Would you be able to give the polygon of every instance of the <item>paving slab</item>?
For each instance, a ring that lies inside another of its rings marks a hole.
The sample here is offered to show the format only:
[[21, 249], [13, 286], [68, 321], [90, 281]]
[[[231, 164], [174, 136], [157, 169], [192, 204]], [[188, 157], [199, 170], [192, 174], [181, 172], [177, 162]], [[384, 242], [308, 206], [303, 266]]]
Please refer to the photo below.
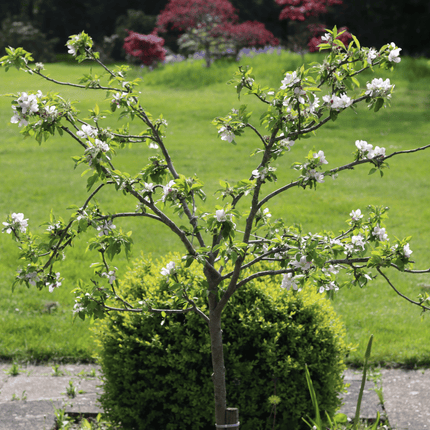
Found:
[[54, 408], [61, 408], [61, 402], [39, 401], [13, 401], [0, 404], [0, 430], [50, 430], [54, 428], [55, 420]]
[[[345, 414], [351, 421], [355, 418], [357, 402], [361, 386], [362, 376], [362, 372], [349, 369], [347, 369], [344, 375], [344, 383], [350, 385], [347, 388], [347, 392], [343, 396], [343, 401], [344, 403], [339, 412]], [[374, 390], [375, 386], [374, 381], [366, 381], [363, 393], [360, 411], [360, 418], [364, 420], [371, 421], [376, 420], [378, 411], [382, 419], [385, 416], [377, 394]]]
[[[20, 366], [18, 375], [14, 376], [7, 373], [11, 368], [11, 364], [0, 364], [0, 430], [50, 430], [54, 428], [55, 422], [55, 409], [64, 409], [71, 416], [84, 414], [88, 417], [95, 416], [103, 410], [97, 405], [97, 399], [102, 391], [100, 378], [100, 367], [93, 365], [69, 365], [59, 366], [55, 373], [52, 366], [36, 366], [32, 365]], [[76, 396], [72, 398], [67, 394], [67, 390], [70, 386], [71, 381], [75, 389]]]
[[430, 429], [430, 370], [412, 370], [390, 369], [381, 369], [383, 391], [385, 408], [392, 428], [398, 430], [423, 430]]

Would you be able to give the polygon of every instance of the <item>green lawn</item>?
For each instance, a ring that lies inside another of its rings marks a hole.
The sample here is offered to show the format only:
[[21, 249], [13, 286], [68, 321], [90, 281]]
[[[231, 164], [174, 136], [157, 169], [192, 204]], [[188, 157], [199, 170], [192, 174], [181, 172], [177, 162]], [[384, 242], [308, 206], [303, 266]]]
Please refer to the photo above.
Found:
[[[234, 87], [225, 85], [239, 64], [223, 62], [210, 69], [203, 68], [201, 61], [164, 67], [149, 73], [136, 69], [132, 75], [143, 75], [144, 81], [140, 88], [144, 107], [157, 117], [161, 112], [169, 123], [166, 140], [177, 170], [187, 175], [197, 174], [206, 185], [209, 209], [214, 203], [213, 193], [219, 188], [218, 180], [235, 181], [249, 176], [259, 160], [248, 156], [258, 142], [249, 130], [234, 146], [218, 139], [211, 120], [244, 103], [250, 104], [256, 126], [262, 107], [248, 96], [238, 102]], [[269, 205], [274, 218], [281, 217], [289, 224], [301, 223], [305, 231], [339, 230], [347, 228], [345, 221], [351, 211], [374, 203], [391, 207], [387, 226], [391, 237], [414, 236], [410, 242], [417, 268], [428, 268], [430, 264], [430, 177], [428, 170], [430, 151], [392, 158], [384, 177], [368, 174], [369, 166], [342, 173], [336, 181], [329, 179], [316, 190], [293, 189]], [[17, 250], [11, 238], [4, 234], [0, 236], [1, 302], [0, 358], [90, 360], [95, 350], [88, 324], [78, 320], [72, 325], [73, 290], [78, 279], [91, 275], [89, 265], [98, 258], [86, 252], [84, 240], [73, 248], [59, 269], [66, 279], [61, 287], [52, 292], [21, 288], [11, 291], [17, 262]], [[389, 77], [396, 86], [391, 107], [374, 114], [361, 107], [356, 114], [350, 110], [319, 130], [315, 138], [298, 142], [289, 155], [278, 160], [278, 183], [287, 183], [296, 177], [290, 166], [295, 161], [301, 161], [310, 149], [323, 150], [332, 168], [352, 160], [355, 139], [366, 140], [374, 145], [386, 147], [388, 153], [401, 149], [409, 149], [429, 143], [430, 65], [428, 61], [405, 58], [393, 74], [376, 72], [375, 76]], [[72, 156], [80, 154], [80, 149], [67, 137], [53, 137], [40, 147], [35, 140], [21, 138], [17, 125], [6, 125], [11, 118], [10, 98], [0, 97], [1, 142], [0, 212], [2, 222], [10, 212], [23, 212], [34, 229], [47, 219], [52, 208], [58, 216], [67, 217], [69, 204], [82, 205], [86, 197], [86, 178], [80, 178], [81, 169], [73, 170]], [[336, 295], [334, 306], [345, 322], [349, 341], [358, 347], [347, 359], [349, 363], [360, 363], [370, 334], [375, 336], [372, 355], [374, 362], [426, 365], [430, 365], [430, 326], [428, 317], [421, 318], [419, 310], [399, 297], [379, 278], [364, 289], [345, 289]], [[160, 256], [169, 251], [181, 250], [179, 242], [164, 228], [149, 220], [139, 222], [125, 219], [114, 223], [127, 231], [132, 229], [135, 245], [132, 256], [137, 259], [142, 252]], [[84, 92], [65, 87], [57, 87], [26, 74], [11, 70], [0, 74], [0, 87], [7, 93], [32, 90], [57, 91], [67, 98], [84, 101], [78, 106], [83, 114], [97, 102], [102, 108], [104, 92]], [[245, 59], [239, 63], [253, 65], [257, 81], [277, 87], [285, 71], [295, 69], [301, 62], [301, 56], [284, 53]], [[120, 153], [114, 162], [118, 169], [132, 173], [139, 171], [154, 152], [145, 146], [135, 145]], [[393, 273], [392, 280], [401, 291], [413, 298], [430, 287], [430, 275], [403, 275]], [[57, 64], [47, 66], [49, 75], [63, 81], [76, 82], [88, 65]], [[134, 202], [120, 194], [116, 196], [101, 195], [98, 200], [109, 210], [134, 211]], [[114, 263], [123, 274], [130, 263], [122, 256]], [[60, 306], [52, 313], [47, 312], [47, 304], [55, 300]], [[134, 124], [131, 130], [137, 132], [139, 124]], [[307, 56], [306, 62], [314, 61], [315, 57]]]

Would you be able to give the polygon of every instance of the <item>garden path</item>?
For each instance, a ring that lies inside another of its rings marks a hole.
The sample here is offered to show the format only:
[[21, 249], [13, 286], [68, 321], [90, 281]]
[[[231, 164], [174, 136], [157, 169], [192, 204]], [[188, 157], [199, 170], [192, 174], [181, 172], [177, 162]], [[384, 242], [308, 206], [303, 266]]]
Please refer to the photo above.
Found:
[[[95, 365], [84, 365], [76, 364], [58, 366], [56, 377], [52, 366], [37, 366], [29, 365], [19, 368], [19, 375], [13, 376], [7, 373], [11, 368], [11, 364], [0, 363], [0, 430], [50, 430], [54, 428], [55, 420], [54, 408], [58, 409], [64, 407], [69, 415], [82, 414], [95, 417], [101, 410], [95, 401], [102, 391], [100, 384], [100, 368]], [[382, 393], [384, 401], [384, 410], [380, 405], [378, 396], [374, 390], [375, 384], [371, 381], [366, 382], [360, 416], [364, 419], [375, 419], [378, 410], [382, 415], [386, 414], [393, 429], [400, 430], [430, 430], [430, 370], [380, 369], [378, 385], [382, 385]], [[344, 404], [341, 411], [351, 418], [355, 415], [355, 407], [361, 382], [361, 372], [348, 369], [345, 373], [345, 383], [350, 384], [344, 397]], [[76, 395], [73, 399], [67, 396], [67, 391], [75, 387]]]

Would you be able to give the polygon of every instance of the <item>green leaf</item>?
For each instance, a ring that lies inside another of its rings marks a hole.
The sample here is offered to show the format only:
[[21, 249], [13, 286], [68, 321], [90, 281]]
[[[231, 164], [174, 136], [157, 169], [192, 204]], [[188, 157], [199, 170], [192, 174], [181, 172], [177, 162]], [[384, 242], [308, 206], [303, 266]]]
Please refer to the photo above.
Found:
[[357, 38], [352, 33], [351, 35], [358, 49], [360, 49], [361, 46]]
[[383, 107], [384, 103], [384, 99], [382, 98], [378, 98], [375, 104], [374, 108], [374, 112], [377, 112]]

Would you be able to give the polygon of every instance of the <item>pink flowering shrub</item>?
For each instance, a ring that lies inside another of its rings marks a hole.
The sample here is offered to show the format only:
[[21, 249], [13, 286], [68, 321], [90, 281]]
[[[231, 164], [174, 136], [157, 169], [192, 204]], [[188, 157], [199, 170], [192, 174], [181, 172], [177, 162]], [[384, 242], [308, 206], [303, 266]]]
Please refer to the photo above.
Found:
[[164, 39], [153, 33], [148, 35], [141, 34], [127, 30], [129, 35], [125, 38], [123, 47], [127, 54], [137, 58], [145, 65], [148, 66], [152, 65], [157, 62], [161, 62], [165, 60], [166, 51], [163, 47], [164, 43]]

